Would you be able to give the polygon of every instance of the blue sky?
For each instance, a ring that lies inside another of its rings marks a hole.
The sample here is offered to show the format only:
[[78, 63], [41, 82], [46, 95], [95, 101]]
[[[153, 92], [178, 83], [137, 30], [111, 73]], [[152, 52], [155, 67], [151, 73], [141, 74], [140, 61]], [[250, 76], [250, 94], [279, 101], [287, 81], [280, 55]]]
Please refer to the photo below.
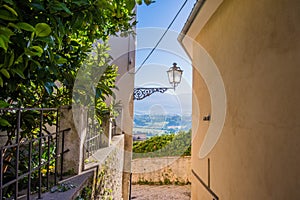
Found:
[[179, 114], [191, 112], [191, 88], [192, 70], [190, 61], [181, 46], [177, 40], [178, 35], [181, 31], [196, 1], [197, 0], [187, 0], [187, 2], [161, 43], [144, 65], [138, 70], [138, 69], [143, 61], [158, 41], [173, 19], [185, 1], [186, 0], [157, 0], [156, 2], [148, 6], [144, 4], [137, 7], [137, 40], [136, 63], [136, 68], [137, 72], [135, 76], [135, 87], [170, 87], [166, 72], [173, 62], [176, 62], [184, 71], [181, 84], [175, 90], [168, 90], [168, 92], [164, 94], [154, 94], [140, 101], [135, 101], [135, 113], [144, 113], [151, 112], [152, 107], [161, 107], [160, 111], [156, 109], [157, 112]]
[[[186, 0], [156, 0], [156, 2], [148, 6], [147, 7], [144, 3], [142, 6], [138, 6], [137, 15], [138, 25], [137, 23], [137, 28], [150, 27], [159, 27], [164, 28], [168, 27], [168, 26], [185, 1]], [[179, 15], [174, 23], [171, 28], [172, 29], [179, 31], [181, 31], [182, 28], [187, 19], [188, 16], [196, 1], [197, 0], [187, 0], [187, 2], [185, 6]]]

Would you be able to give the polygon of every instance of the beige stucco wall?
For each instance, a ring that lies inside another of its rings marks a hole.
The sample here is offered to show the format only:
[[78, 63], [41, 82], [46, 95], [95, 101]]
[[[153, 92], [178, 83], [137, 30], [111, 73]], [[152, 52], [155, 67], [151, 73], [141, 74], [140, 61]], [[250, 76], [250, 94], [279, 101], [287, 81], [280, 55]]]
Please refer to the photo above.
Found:
[[123, 180], [122, 186], [123, 190], [123, 199], [125, 200], [129, 199], [130, 187], [131, 160], [132, 158], [132, 141], [133, 119], [133, 91], [134, 87], [135, 53], [135, 36], [131, 35], [127, 37], [111, 37], [109, 43], [111, 47], [110, 55], [112, 56], [113, 60], [112, 64], [118, 65], [118, 76], [116, 81], [116, 85], [118, 89], [114, 91], [116, 97], [115, 101], [121, 104], [121, 112], [116, 121], [117, 125], [121, 130], [121, 132], [125, 134], [124, 139], [124, 157]]
[[191, 182], [191, 157], [188, 156], [184, 157], [168, 157], [146, 158], [140, 158], [132, 160], [132, 183], [134, 184], [138, 183], [144, 184], [142, 183], [149, 184], [186, 184]]
[[[195, 39], [203, 46], [216, 63], [224, 83], [227, 99], [227, 114], [224, 128], [220, 137], [213, 150], [203, 159], [199, 159], [199, 150], [210, 122], [202, 122], [202, 117], [210, 111], [210, 96], [203, 80], [197, 73], [201, 67], [198, 63], [201, 63], [198, 46], [194, 44], [193, 55], [194, 74], [193, 83], [194, 90], [193, 103], [194, 108], [198, 103], [201, 111], [193, 111], [193, 131], [196, 135], [193, 141], [192, 152], [192, 168], [207, 184], [208, 176], [208, 157], [210, 161], [210, 177], [211, 189], [222, 199], [234, 200], [241, 199], [248, 200], [259, 199], [263, 200], [268, 199], [300, 199], [300, 173], [299, 169], [300, 161], [300, 115], [300, 95], [299, 91], [300, 81], [300, 28], [299, 24], [300, 18], [300, 1], [270, 0], [257, 1], [245, 0], [224, 0], [205, 26]], [[193, 176], [192, 187], [192, 199], [212, 199], [204, 188]]]

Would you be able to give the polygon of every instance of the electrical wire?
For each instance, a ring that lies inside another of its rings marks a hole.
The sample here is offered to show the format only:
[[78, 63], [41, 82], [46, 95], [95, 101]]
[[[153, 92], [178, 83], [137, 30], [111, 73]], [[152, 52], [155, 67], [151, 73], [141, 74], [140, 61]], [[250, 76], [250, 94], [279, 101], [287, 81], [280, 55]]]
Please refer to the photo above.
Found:
[[181, 7], [178, 11], [177, 13], [167, 28], [163, 34], [160, 38], [159, 40], [151, 51], [141, 64], [138, 68], [134, 73], [135, 74], [142, 68], [145, 63], [150, 57], [155, 50], [158, 46], [166, 34], [169, 30], [170, 28], [173, 24], [180, 13], [186, 4], [188, 0], [185, 0], [185, 1]]

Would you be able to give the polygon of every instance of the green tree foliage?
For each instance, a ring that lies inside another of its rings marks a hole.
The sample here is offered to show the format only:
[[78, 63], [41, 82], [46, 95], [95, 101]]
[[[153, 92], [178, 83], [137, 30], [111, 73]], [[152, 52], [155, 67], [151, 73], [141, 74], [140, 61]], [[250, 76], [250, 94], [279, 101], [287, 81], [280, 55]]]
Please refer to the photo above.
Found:
[[[18, 106], [43, 107], [55, 107], [59, 104], [66, 104], [70, 103], [73, 86], [77, 71], [83, 63], [95, 39], [101, 39], [106, 40], [109, 35], [113, 35], [120, 31], [130, 31], [132, 27], [135, 23], [133, 19], [134, 15], [132, 11], [135, 5], [134, 0], [121, 0], [117, 1], [97, 0], [75, 0], [71, 1], [41, 0], [2, 0], [0, 8], [0, 95], [2, 100]], [[61, 83], [61, 87], [57, 87], [57, 82]]]
[[[91, 49], [93, 42], [97, 39], [101, 39], [105, 41], [109, 35], [114, 35], [119, 31], [123, 32], [127, 31], [131, 31], [135, 23], [133, 9], [135, 5], [135, 0], [120, 0], [116, 1], [98, 0], [66, 0], [62, 1], [52, 0], [0, 0], [0, 108], [9, 107], [58, 107], [62, 105], [71, 104], [74, 83], [78, 71], [86, 60], [91, 60], [88, 53], [92, 50], [96, 50], [106, 48], [104, 43], [102, 46], [98, 45], [97, 48]], [[115, 86], [110, 83], [115, 80], [116, 73], [115, 68], [106, 66], [107, 74], [111, 73], [113, 76], [106, 76], [102, 77], [97, 86], [97, 97], [103, 101], [106, 97], [112, 93], [110, 89]], [[16, 126], [16, 115], [10, 111], [0, 116], [0, 129], [8, 132], [9, 137], [8, 144], [14, 135]], [[40, 115], [34, 111], [30, 111], [21, 116], [26, 125], [22, 125], [23, 135], [35, 129], [39, 125], [36, 119]], [[44, 116], [44, 123], [51, 123], [55, 121], [55, 114]], [[103, 67], [98, 64], [107, 61], [106, 55], [101, 55], [96, 67]], [[105, 54], [102, 49], [102, 54]]]
[[[119, 32], [124, 33], [128, 33], [132, 32], [132, 27], [136, 24], [134, 9], [136, 2], [135, 0], [65, 0], [61, 1], [55, 0], [0, 0], [0, 108], [11, 107], [58, 107], [62, 105], [71, 104], [74, 83], [79, 69], [84, 63], [86, 59], [91, 60], [87, 53], [91, 51], [92, 45], [96, 39], [107, 40], [109, 35], [114, 35]], [[103, 101], [107, 96], [112, 94], [111, 88], [115, 87], [111, 82], [115, 80], [116, 72], [116, 68], [111, 66], [104, 66], [107, 70], [96, 85], [96, 97], [100, 100], [95, 100], [96, 105], [101, 105], [103, 108]], [[8, 117], [0, 116], [0, 121], [1, 129], [5, 129], [12, 125]], [[103, 62], [107, 61], [106, 55], [101, 55], [96, 67], [104, 67]], [[103, 50], [107, 48], [104, 43], [103, 46], [98, 46], [96, 51], [102, 48], [101, 53], [106, 54]], [[147, 5], [153, 1], [144, 1]], [[54, 121], [56, 117], [52, 117], [49, 121]]]
[[182, 131], [177, 134], [166, 135], [158, 136], [151, 137], [151, 138], [144, 141], [137, 141], [133, 143], [133, 158], [150, 157], [176, 156], [187, 156], [191, 155], [191, 130], [187, 132]]

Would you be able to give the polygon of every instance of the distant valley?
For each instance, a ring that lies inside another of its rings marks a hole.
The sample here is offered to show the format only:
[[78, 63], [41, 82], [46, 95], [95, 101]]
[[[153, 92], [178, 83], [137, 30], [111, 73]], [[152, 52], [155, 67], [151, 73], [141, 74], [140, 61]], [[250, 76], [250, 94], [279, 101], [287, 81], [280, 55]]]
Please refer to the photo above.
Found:
[[181, 115], [170, 114], [166, 115], [161, 115], [139, 114], [135, 114], [134, 117], [134, 127], [133, 132], [134, 136], [134, 140], [143, 140], [153, 136], [160, 135], [168, 134], [177, 133], [180, 131], [187, 131], [191, 129], [191, 114]]

